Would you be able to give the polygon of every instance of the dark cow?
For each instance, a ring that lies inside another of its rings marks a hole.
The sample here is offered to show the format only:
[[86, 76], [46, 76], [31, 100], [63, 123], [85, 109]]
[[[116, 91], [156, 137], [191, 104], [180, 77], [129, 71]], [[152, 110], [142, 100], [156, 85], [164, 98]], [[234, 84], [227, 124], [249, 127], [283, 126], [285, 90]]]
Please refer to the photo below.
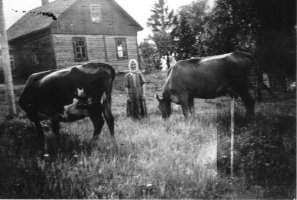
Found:
[[72, 122], [89, 116], [94, 126], [94, 131], [93, 138], [99, 135], [104, 124], [104, 119], [106, 121], [110, 131], [112, 139], [116, 148], [117, 146], [114, 134], [114, 119], [111, 110], [111, 97], [112, 87], [115, 76], [115, 72], [111, 65], [103, 63], [89, 63], [59, 70], [53, 70], [32, 74], [29, 78], [19, 100], [20, 107], [26, 112], [27, 116], [34, 124], [38, 133], [44, 142], [44, 135], [40, 120], [46, 119], [50, 119], [53, 132], [58, 135], [59, 131], [59, 122]]
[[[162, 97], [160, 98], [157, 94], [156, 97], [159, 102], [159, 107], [163, 118], [168, 118], [171, 113], [171, 102], [181, 105], [185, 117], [188, 117], [189, 113], [194, 114], [194, 98], [211, 99], [228, 94], [233, 98], [241, 97], [246, 107], [247, 115], [254, 115], [254, 106], [255, 102], [249, 92], [249, 73], [253, 67], [255, 67], [257, 76], [257, 82], [262, 83], [262, 74], [256, 61], [250, 54], [241, 52], [234, 52], [226, 54], [201, 58], [196, 58], [180, 61], [169, 69], [166, 82], [163, 88]], [[262, 98], [261, 93], [261, 84], [257, 84], [258, 88], [257, 89], [259, 100]]]

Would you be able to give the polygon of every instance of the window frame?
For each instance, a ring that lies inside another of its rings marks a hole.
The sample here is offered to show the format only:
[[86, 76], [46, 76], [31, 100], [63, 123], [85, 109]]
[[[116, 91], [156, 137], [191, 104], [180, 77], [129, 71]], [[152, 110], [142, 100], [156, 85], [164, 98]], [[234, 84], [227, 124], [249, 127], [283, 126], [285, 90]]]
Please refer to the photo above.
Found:
[[93, 4], [91, 5], [90, 6], [90, 16], [92, 23], [101, 23], [102, 17], [102, 10], [100, 5], [98, 4]]
[[[115, 38], [116, 54], [118, 60], [124, 60], [128, 59], [128, 53], [127, 42], [126, 38]], [[123, 56], [120, 57], [119, 53], [119, 49], [117, 48], [121, 45], [117, 45], [119, 44], [118, 42], [120, 41], [122, 46]]]
[[31, 61], [33, 65], [39, 65], [40, 63], [40, 56], [39, 47], [39, 43], [37, 42], [32, 44], [31, 57]]
[[[86, 38], [84, 37], [74, 37], [72, 38], [73, 44], [74, 54], [74, 58], [75, 62], [89, 61], [87, 60], [89, 60], [88, 55], [87, 49]], [[78, 54], [81, 54], [81, 56], [78, 56]], [[85, 56], [82, 55], [85, 54]]]
[[10, 56], [10, 66], [11, 70], [15, 70], [15, 56], [10, 54], [9, 58]]

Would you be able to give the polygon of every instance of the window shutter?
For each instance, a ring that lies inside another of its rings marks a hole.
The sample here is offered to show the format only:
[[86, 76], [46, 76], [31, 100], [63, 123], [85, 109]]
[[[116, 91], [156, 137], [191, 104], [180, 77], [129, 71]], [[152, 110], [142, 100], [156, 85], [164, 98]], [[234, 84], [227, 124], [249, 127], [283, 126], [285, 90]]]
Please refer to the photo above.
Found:
[[77, 56], [76, 42], [77, 44], [76, 40], [77, 42], [77, 38], [73, 37], [72, 40], [73, 38], [73, 45], [74, 57], [75, 59], [73, 60], [78, 61]]

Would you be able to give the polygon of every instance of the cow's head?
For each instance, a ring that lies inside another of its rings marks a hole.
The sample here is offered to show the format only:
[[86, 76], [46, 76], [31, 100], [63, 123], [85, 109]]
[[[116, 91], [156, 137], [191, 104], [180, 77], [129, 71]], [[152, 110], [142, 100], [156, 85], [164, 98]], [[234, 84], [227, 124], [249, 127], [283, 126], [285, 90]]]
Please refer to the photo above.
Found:
[[92, 98], [85, 94], [84, 89], [80, 89], [78, 88], [74, 98], [72, 104], [66, 105], [64, 107], [64, 112], [61, 118], [70, 119], [87, 117], [88, 115], [88, 110], [92, 104]]
[[160, 111], [162, 115], [162, 118], [165, 119], [170, 117], [171, 113], [171, 102], [169, 99], [162, 97], [161, 99], [157, 93], [155, 96], [159, 103], [158, 108]]

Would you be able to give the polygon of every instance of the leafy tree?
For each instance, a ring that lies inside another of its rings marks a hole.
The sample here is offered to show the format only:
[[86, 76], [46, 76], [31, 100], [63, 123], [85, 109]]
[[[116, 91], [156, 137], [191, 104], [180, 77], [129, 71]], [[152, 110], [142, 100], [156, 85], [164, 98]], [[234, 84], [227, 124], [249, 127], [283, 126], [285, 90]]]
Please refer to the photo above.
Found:
[[155, 33], [161, 31], [166, 31], [171, 25], [173, 18], [173, 10], [169, 11], [168, 6], [166, 6], [166, 0], [156, 0], [158, 1], [154, 3], [153, 8], [151, 11], [153, 13], [149, 18], [147, 24], [150, 27], [152, 27], [152, 31]]
[[216, 49], [220, 51], [245, 50], [253, 53], [257, 55], [265, 71], [276, 74], [281, 74], [285, 75], [295, 74], [295, 58], [296, 50], [295, 43], [296, 39], [294, 27], [295, 26], [296, 6], [296, 2], [293, 0], [260, 0], [262, 1], [254, 0], [239, 0], [235, 1], [229, 0], [217, 0], [217, 5], [213, 13], [209, 24], [216, 27], [215, 33], [213, 39], [213, 44]]
[[291, 75], [295, 76], [296, 67], [296, 34], [294, 29], [296, 22], [296, 4], [295, 0], [240, 0], [216, 0], [216, 4], [213, 10], [209, 12], [205, 12], [207, 4], [202, 0], [197, 0], [191, 4], [183, 7], [180, 12], [186, 15], [195, 32], [197, 41], [195, 46], [199, 55], [213, 55], [238, 50], [246, 51], [255, 54], [263, 67], [265, 71], [276, 74]]
[[254, 12], [259, 24], [256, 31], [257, 41], [258, 54], [261, 59], [261, 62], [267, 71], [269, 71], [275, 74], [281, 74], [295, 78], [296, 68], [296, 34], [295, 30], [296, 20], [296, 0], [288, 0], [284, 1], [280, 0], [263, 0], [259, 1], [253, 0], [249, 0], [251, 1], [250, 5]]
[[191, 25], [190, 25], [186, 16], [182, 14], [179, 19], [178, 21], [177, 16], [174, 21], [175, 21], [176, 26], [171, 33], [171, 35], [175, 41], [175, 52], [177, 53], [176, 58], [177, 60], [181, 60], [189, 58], [194, 55], [196, 54], [195, 48], [195, 44], [196, 40], [194, 31]]
[[203, 31], [206, 14], [209, 9], [208, 10], [207, 0], [201, 0], [197, 1], [193, 1], [191, 4], [182, 6], [179, 11], [179, 15], [184, 15], [193, 28], [193, 29], [198, 35], [198, 32]]
[[[173, 10], [169, 11], [166, 0], [158, 0], [154, 3], [153, 7], [152, 12], [153, 13], [148, 20], [148, 21], [147, 25], [152, 28], [153, 34], [154, 35], [149, 37], [155, 42], [158, 51], [159, 57], [159, 63], [161, 58], [164, 55], [168, 55], [171, 50], [172, 46], [172, 42], [169, 32], [168, 34], [168, 29], [171, 27], [173, 18]], [[169, 65], [169, 63], [166, 64]]]
[[154, 34], [151, 38], [155, 43], [160, 57], [164, 56], [162, 55], [167, 55], [170, 50], [171, 52], [172, 46], [172, 39], [170, 35], [171, 34], [164, 31], [160, 31], [155, 33]]
[[156, 47], [154, 44], [144, 41], [146, 42], [141, 42], [139, 46], [140, 54], [142, 62], [142, 64], [143, 68], [147, 71], [151, 71], [155, 69], [158, 69], [160, 65], [158, 52]]
[[249, 21], [253, 20], [247, 17], [242, 19], [242, 10], [245, 9], [243, 14], [247, 14], [249, 11], [246, 6], [242, 7], [238, 5], [241, 0], [237, 1], [227, 0], [219, 0], [216, 2], [216, 6], [213, 10], [208, 16], [208, 22], [205, 26], [206, 31], [210, 37], [210, 43], [212, 51], [215, 54], [225, 53], [237, 50], [245, 50], [254, 51], [255, 49], [250, 48], [249, 44], [253, 43], [251, 35], [251, 26], [253, 24]]
[[207, 3], [209, 1], [205, 0], [199, 0], [197, 1], [193, 1], [191, 4], [187, 5], [181, 7], [179, 11], [179, 15], [183, 15], [187, 17], [188, 22], [193, 29], [194, 33], [195, 33], [196, 41], [195, 45], [196, 55], [203, 56], [207, 55], [207, 51], [208, 47], [207, 42], [207, 36], [208, 36], [205, 31], [205, 25], [208, 19], [207, 18], [207, 13], [210, 10]]

